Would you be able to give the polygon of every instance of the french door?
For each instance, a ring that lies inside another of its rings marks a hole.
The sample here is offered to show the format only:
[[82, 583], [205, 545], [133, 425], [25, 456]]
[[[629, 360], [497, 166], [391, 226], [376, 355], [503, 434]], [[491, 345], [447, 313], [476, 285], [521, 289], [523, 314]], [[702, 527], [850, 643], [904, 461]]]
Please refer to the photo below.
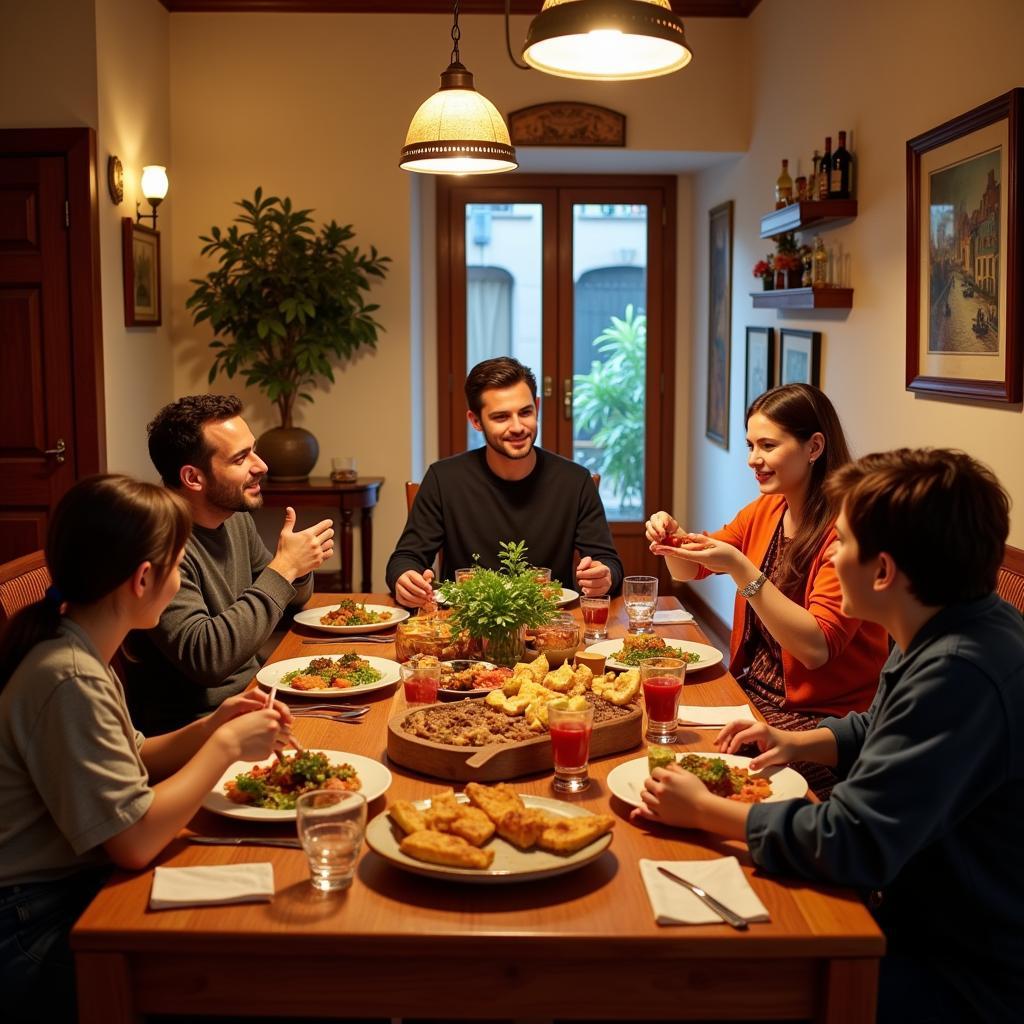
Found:
[[673, 454], [675, 180], [667, 176], [516, 176], [498, 182], [488, 178], [443, 179], [438, 182], [439, 441], [442, 458], [481, 443], [481, 437], [467, 425], [463, 385], [468, 369], [484, 358], [509, 354], [534, 369], [542, 394], [539, 442], [543, 447], [579, 462], [601, 476], [600, 491], [626, 573], [657, 572], [662, 563], [648, 554], [642, 523], [653, 510], [670, 507]]

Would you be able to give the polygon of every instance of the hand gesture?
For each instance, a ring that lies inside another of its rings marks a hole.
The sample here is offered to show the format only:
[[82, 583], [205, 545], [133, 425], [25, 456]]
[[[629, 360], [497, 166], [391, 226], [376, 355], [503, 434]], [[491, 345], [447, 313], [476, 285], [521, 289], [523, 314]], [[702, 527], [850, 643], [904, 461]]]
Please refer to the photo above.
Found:
[[432, 569], [426, 569], [422, 574], [414, 570], [408, 570], [400, 576], [395, 585], [395, 597], [399, 604], [408, 608], [419, 608], [434, 601], [434, 593], [430, 582], [435, 578]]
[[641, 795], [642, 805], [631, 813], [631, 820], [647, 819], [674, 826], [690, 828], [699, 828], [699, 805], [710, 796], [709, 791], [695, 775], [676, 766], [658, 768], [645, 781]]
[[715, 738], [714, 742], [719, 753], [735, 754], [743, 745], [751, 743], [756, 744], [761, 753], [750, 761], [749, 770], [755, 772], [770, 765], [786, 764], [797, 758], [796, 744], [792, 742], [792, 733], [769, 726], [763, 722], [754, 722], [747, 720], [737, 720], [726, 725]]
[[271, 566], [290, 582], [318, 568], [333, 552], [333, 525], [329, 518], [303, 531], [295, 532], [296, 514], [294, 508], [288, 507], [285, 511], [284, 524], [278, 539], [277, 550]]
[[656, 546], [664, 545], [667, 538], [679, 532], [679, 524], [668, 512], [658, 511], [649, 518], [645, 525], [645, 533], [653, 552]]
[[594, 560], [589, 556], [584, 556], [579, 562], [576, 572], [576, 579], [579, 589], [583, 596], [594, 597], [606, 595], [611, 588], [612, 578], [610, 569], [602, 563]]
[[739, 549], [725, 542], [711, 537], [706, 534], [682, 533], [679, 547], [651, 544], [651, 550], [656, 554], [671, 554], [716, 573], [731, 573], [738, 568], [745, 557]]
[[283, 750], [289, 742], [288, 732], [282, 722], [282, 716], [278, 709], [281, 705], [275, 702], [274, 708], [266, 708], [238, 715], [218, 728], [218, 735], [223, 735], [229, 747], [234, 752], [236, 760], [259, 761], [268, 757], [276, 750]]

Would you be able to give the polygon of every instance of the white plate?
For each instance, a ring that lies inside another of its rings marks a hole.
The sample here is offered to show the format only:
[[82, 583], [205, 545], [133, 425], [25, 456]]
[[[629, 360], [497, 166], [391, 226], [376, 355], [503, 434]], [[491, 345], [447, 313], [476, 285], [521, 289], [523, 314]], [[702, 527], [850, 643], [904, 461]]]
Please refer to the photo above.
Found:
[[[640, 795], [649, 772], [648, 758], [644, 756], [618, 765], [607, 775], [607, 785], [612, 794], [631, 806], [638, 807], [642, 804]], [[755, 775], [769, 780], [772, 785], [772, 795], [762, 802], [776, 802], [805, 796], [808, 788], [806, 779], [792, 768], [785, 766], [770, 766]], [[720, 758], [730, 765], [745, 767], [749, 765], [751, 758], [739, 755], [721, 754], [704, 751], [692, 751], [702, 756]]]
[[[438, 690], [438, 696], [439, 700], [448, 702], [468, 698], [486, 697], [494, 688], [476, 688], [469, 690], [458, 690], [440, 686]], [[454, 659], [444, 664], [459, 665], [463, 668], [473, 664], [484, 666], [489, 670], [494, 670], [497, 666], [489, 662], [473, 659]]]
[[257, 674], [257, 683], [267, 691], [276, 685], [279, 694], [301, 697], [309, 697], [321, 700], [341, 699], [361, 695], [392, 685], [398, 681], [400, 676], [398, 663], [392, 660], [365, 655], [359, 655], [373, 668], [382, 674], [381, 679], [375, 682], [343, 689], [326, 688], [311, 690], [298, 690], [280, 682], [281, 678], [289, 672], [306, 668], [312, 660], [318, 657], [339, 657], [340, 655], [320, 655], [312, 654], [306, 657], [289, 659], [264, 665]]
[[[524, 852], [496, 835], [484, 847], [494, 849], [495, 855], [491, 868], [485, 870], [471, 869], [431, 864], [409, 857], [400, 850], [399, 843], [404, 834], [386, 812], [372, 819], [366, 830], [366, 844], [378, 854], [399, 868], [425, 876], [470, 883], [489, 884], [528, 881], [573, 871], [591, 862], [601, 855], [611, 843], [612, 835], [607, 833], [573, 854], [563, 856], [535, 848]], [[520, 794], [525, 806], [539, 808], [564, 817], [582, 817], [592, 813], [584, 808], [556, 799]], [[413, 802], [421, 810], [430, 805], [430, 799]], [[469, 803], [464, 794], [458, 794], [459, 803]]]
[[[683, 652], [700, 655], [700, 661], [687, 665], [687, 673], [705, 669], [723, 661], [723, 653], [710, 645], [671, 638], [663, 638], [667, 645]], [[621, 638], [602, 641], [585, 648], [589, 652], [606, 656], [606, 666], [613, 669], [625, 670], [635, 667], [626, 664], [612, 657], [613, 652], [620, 652], [625, 641]]]
[[337, 605], [327, 605], [306, 609], [295, 614], [294, 621], [302, 625], [320, 632], [335, 634], [360, 634], [387, 629], [409, 617], [409, 612], [401, 608], [365, 603], [364, 608], [372, 612], [390, 612], [390, 617], [384, 621], [361, 625], [324, 625], [320, 620], [322, 616], [338, 607]]
[[556, 603], [558, 607], [562, 607], [566, 606], [579, 598], [579, 593], [573, 590], [563, 587], [561, 596]]
[[[208, 810], [224, 816], [249, 821], [277, 822], [295, 821], [297, 811], [258, 808], [234, 803], [224, 794], [224, 784], [238, 775], [251, 770], [256, 764], [268, 765], [273, 761], [273, 757], [261, 762], [236, 762], [227, 769], [213, 789], [203, 800], [202, 806]], [[379, 762], [363, 756], [336, 750], [314, 750], [327, 755], [332, 764], [348, 763], [355, 768], [362, 784], [359, 791], [369, 802], [385, 793], [392, 783], [392, 776], [388, 768]]]

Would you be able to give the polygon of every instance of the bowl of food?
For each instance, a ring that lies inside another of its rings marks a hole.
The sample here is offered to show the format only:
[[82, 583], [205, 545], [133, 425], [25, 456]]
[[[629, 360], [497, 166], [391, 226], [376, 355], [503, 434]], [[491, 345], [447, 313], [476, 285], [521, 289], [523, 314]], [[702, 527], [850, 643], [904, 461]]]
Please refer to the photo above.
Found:
[[417, 655], [430, 655], [441, 661], [471, 658], [475, 651], [475, 643], [466, 632], [456, 631], [445, 613], [438, 613], [416, 616], [399, 623], [396, 629], [395, 645], [397, 662], [405, 662]]
[[545, 655], [550, 666], [554, 668], [573, 658], [579, 646], [582, 633], [581, 625], [572, 614], [563, 612], [555, 614], [549, 622], [534, 629], [527, 638], [528, 656], [537, 657]]

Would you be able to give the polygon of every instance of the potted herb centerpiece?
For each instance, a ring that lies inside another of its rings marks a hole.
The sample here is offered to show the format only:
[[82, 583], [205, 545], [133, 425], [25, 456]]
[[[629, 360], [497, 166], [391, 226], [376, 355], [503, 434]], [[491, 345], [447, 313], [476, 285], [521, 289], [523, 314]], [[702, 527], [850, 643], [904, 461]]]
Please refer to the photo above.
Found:
[[454, 628], [468, 633], [470, 637], [481, 642], [483, 658], [500, 666], [510, 667], [523, 657], [525, 642], [524, 630], [546, 624], [558, 608], [550, 586], [539, 581], [535, 569], [525, 560], [526, 544], [521, 542], [501, 542], [499, 549], [500, 570], [479, 568], [460, 582], [448, 581], [441, 586], [440, 595], [451, 609], [450, 619]]
[[312, 433], [293, 424], [295, 400], [313, 401], [309, 389], [322, 379], [334, 383], [333, 361], [353, 356], [361, 347], [375, 348], [380, 326], [372, 315], [379, 307], [364, 300], [373, 278], [384, 278], [390, 259], [371, 246], [369, 255], [346, 243], [355, 235], [350, 225], [339, 226], [334, 220], [315, 231], [309, 209], [294, 209], [290, 199], [267, 196], [257, 187], [253, 199], [235, 203], [244, 211], [226, 231], [214, 226], [209, 236], [201, 236], [203, 256], [216, 256], [219, 265], [202, 278], [191, 280], [196, 287], [186, 303], [196, 325], [208, 319], [216, 335], [210, 346], [216, 352], [209, 376], [211, 384], [220, 371], [231, 377], [240, 372], [248, 385], [257, 386], [278, 409], [281, 424], [259, 438], [259, 450], [275, 479], [306, 479], [317, 459], [320, 449]]

